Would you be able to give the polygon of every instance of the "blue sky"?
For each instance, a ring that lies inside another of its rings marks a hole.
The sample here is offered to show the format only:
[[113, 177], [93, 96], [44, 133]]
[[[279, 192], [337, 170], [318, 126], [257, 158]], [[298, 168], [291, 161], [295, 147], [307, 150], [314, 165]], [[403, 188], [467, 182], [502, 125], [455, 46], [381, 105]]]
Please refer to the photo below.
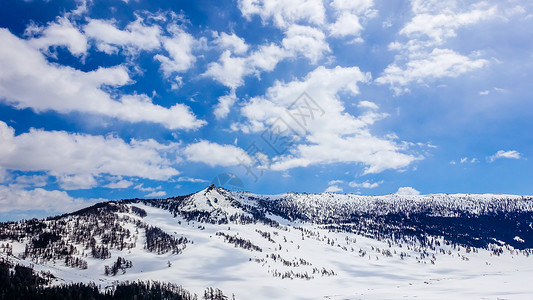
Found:
[[45, 216], [69, 211], [97, 201], [141, 197], [167, 197], [195, 192], [209, 184], [220, 174], [230, 173], [240, 179], [245, 190], [266, 194], [292, 191], [356, 193], [371, 195], [394, 193], [488, 193], [533, 194], [533, 105], [531, 87], [533, 72], [533, 6], [529, 1], [453, 1], [305, 0], [169, 1], [22, 1], [4, 0], [0, 16], [0, 219], [5, 220]]

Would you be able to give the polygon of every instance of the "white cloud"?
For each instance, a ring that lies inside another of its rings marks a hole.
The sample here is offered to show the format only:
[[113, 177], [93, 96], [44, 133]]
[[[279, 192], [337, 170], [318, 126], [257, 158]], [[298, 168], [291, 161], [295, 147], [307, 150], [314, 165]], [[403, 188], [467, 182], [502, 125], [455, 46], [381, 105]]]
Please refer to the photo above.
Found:
[[24, 187], [42, 187], [46, 185], [48, 180], [48, 176], [44, 175], [19, 175], [21, 176], [17, 176], [14, 180], [15, 184], [13, 185]]
[[330, 5], [339, 11], [349, 11], [360, 14], [366, 13], [373, 5], [374, 0], [333, 0]]
[[344, 183], [344, 181], [342, 180], [332, 180], [328, 182], [328, 185], [335, 185]]
[[218, 61], [210, 63], [206, 71], [203, 75], [210, 77], [228, 87], [234, 90], [244, 83], [243, 78], [248, 75], [254, 74], [258, 77], [261, 72], [272, 71], [281, 60], [301, 56], [305, 57], [313, 63], [315, 63], [327, 53], [331, 51], [326, 41], [326, 36], [319, 30], [313, 27], [297, 25], [292, 25], [287, 28], [284, 38], [279, 46], [273, 43], [261, 45], [247, 56], [233, 56], [231, 50], [225, 50], [221, 55]]
[[28, 132], [15, 136], [15, 130], [0, 120], [0, 166], [6, 169], [25, 171], [45, 171], [56, 177], [62, 186], [68, 189], [83, 187], [88, 188], [96, 184], [93, 177], [102, 174], [121, 176], [132, 176], [157, 180], [165, 180], [180, 173], [171, 166], [171, 161], [165, 156], [177, 151], [178, 144], [163, 145], [151, 140], [142, 141], [133, 139], [129, 144], [119, 138], [110, 136], [106, 137], [81, 134], [72, 134], [62, 131], [47, 131], [32, 129]]
[[288, 52], [284, 49], [272, 43], [273, 44], [264, 45], [260, 46], [257, 50], [252, 53], [246, 58], [245, 63], [248, 67], [247, 71], [244, 75], [250, 74], [254, 74], [258, 75], [262, 71], [272, 71], [280, 61], [284, 59], [288, 56]]
[[153, 187], [144, 187], [143, 183], [139, 184], [132, 188], [145, 192], [152, 192], [161, 190], [162, 188], [161, 186]]
[[518, 5], [505, 9], [505, 15], [508, 17], [513, 17], [517, 15], [522, 15], [526, 13], [528, 11], [524, 7], [520, 5]]
[[[124, 30], [118, 29], [112, 20], [90, 20], [84, 29], [87, 35], [91, 38], [96, 41], [96, 45], [99, 50], [109, 54], [116, 53], [122, 48], [128, 53], [135, 54], [142, 50], [149, 51], [164, 49], [167, 53], [166, 55], [160, 54], [155, 54], [154, 59], [160, 62], [160, 68], [165, 78], [172, 80], [172, 88], [176, 89], [180, 87], [182, 78], [178, 76], [172, 76], [174, 73], [183, 72], [191, 68], [196, 61], [196, 56], [192, 53], [194, 48], [202, 44], [190, 34], [186, 32], [177, 24], [171, 23], [166, 29], [170, 36], [165, 35], [160, 26], [155, 24], [149, 26], [145, 24], [143, 19], [138, 16], [136, 20], [127, 25]], [[166, 20], [165, 16], [160, 14], [152, 17], [155, 20]], [[173, 19], [179, 17], [173, 15]]]
[[445, 1], [435, 0], [411, 0], [411, 4], [412, 10], [415, 14], [428, 13], [434, 13], [448, 10], [452, 10], [457, 8], [457, 4], [456, 0]]
[[10, 177], [10, 173], [2, 167], [0, 165], [0, 183], [3, 183], [7, 181]]
[[[479, 161], [478, 159], [474, 157], [474, 158], [463, 157], [459, 159], [459, 163], [462, 164], [469, 163], [473, 164], [475, 163], [479, 163]], [[454, 161], [453, 161], [449, 163], [456, 164], [456, 162]]]
[[87, 37], [66, 18], [58, 18], [56, 22], [49, 22], [46, 27], [37, 27], [30, 25], [26, 30], [26, 35], [29, 35], [33, 37], [29, 40], [29, 44], [50, 54], [49, 49], [51, 47], [63, 46], [67, 48], [73, 55], [78, 56], [85, 55], [88, 48]]
[[250, 20], [253, 15], [259, 15], [264, 23], [272, 19], [274, 24], [282, 29], [298, 22], [305, 22], [319, 25], [324, 23], [325, 17], [325, 10], [321, 0], [295, 0], [291, 1], [277, 0], [239, 0], [238, 6], [243, 16]]
[[518, 151], [514, 150], [505, 151], [503, 150], [499, 150], [493, 155], [488, 158], [490, 162], [493, 162], [498, 159], [502, 158], [517, 159], [521, 159], [521, 155]]
[[363, 100], [358, 103], [357, 107], [362, 108], [370, 109], [375, 110], [379, 109], [379, 107], [378, 105], [374, 103], [369, 101]]
[[291, 25], [285, 33], [285, 37], [282, 41], [283, 49], [287, 52], [286, 56], [292, 56], [301, 55], [309, 59], [313, 63], [315, 63], [327, 53], [331, 51], [325, 39], [324, 33], [318, 29], [309, 26]]
[[150, 193], [146, 195], [144, 196], [146, 197], [162, 197], [166, 196], [166, 192], [164, 191], [155, 191]]
[[418, 195], [421, 193], [415, 189], [411, 187], [400, 187], [396, 193], [398, 195]]
[[343, 191], [344, 190], [336, 185], [330, 185], [332, 186], [328, 186], [328, 188], [323, 192], [338, 193], [342, 193]]
[[180, 177], [176, 180], [179, 182], [185, 182], [200, 183], [209, 182], [206, 180], [197, 178], [185, 177]]
[[403, 43], [398, 41], [392, 42], [389, 46], [389, 50], [395, 50], [401, 52], [395, 58], [394, 63], [390, 64], [375, 82], [382, 84], [390, 84], [392, 89], [398, 94], [408, 91], [407, 86], [412, 83], [423, 84], [436, 79], [451, 77], [456, 77], [460, 75], [483, 67], [488, 64], [488, 60], [480, 58], [478, 52], [474, 52], [469, 56], [463, 55], [451, 49], [436, 48], [442, 45], [450, 38], [455, 37], [459, 28], [478, 23], [483, 20], [495, 17], [497, 11], [496, 6], [489, 6], [482, 1], [469, 8], [459, 8], [457, 1], [435, 1], [413, 0], [411, 3], [414, 16], [398, 33], [409, 40]]
[[150, 98], [145, 95], [129, 95], [123, 96], [118, 100], [113, 99], [109, 93], [104, 91], [103, 87], [110, 88], [119, 87], [132, 82], [125, 67], [119, 66], [108, 68], [101, 68], [89, 72], [85, 72], [68, 67], [49, 63], [41, 53], [30, 46], [27, 41], [18, 38], [5, 29], [0, 29], [0, 69], [4, 70], [0, 74], [0, 97], [18, 109], [31, 108], [38, 112], [53, 110], [60, 113], [79, 112], [99, 114], [120, 119], [129, 122], [149, 122], [158, 123], [170, 129], [194, 129], [204, 125], [206, 121], [198, 120], [186, 105], [178, 103], [169, 108], [153, 104]]
[[475, 59], [464, 56], [448, 49], [440, 49], [436, 48], [425, 57], [408, 61], [403, 68], [395, 64], [389, 65], [384, 71], [381, 77], [377, 78], [376, 82], [380, 84], [388, 84], [399, 89], [396, 91], [401, 92], [401, 88], [412, 82], [422, 83], [428, 80], [432, 80], [447, 77], [456, 77], [470, 71], [481, 68], [488, 64], [488, 61], [484, 59]]
[[146, 26], [142, 18], [138, 17], [137, 19], [126, 26], [124, 30], [118, 29], [114, 22], [109, 20], [101, 20], [93, 19], [89, 20], [88, 24], [84, 27], [84, 31], [88, 37], [95, 40], [98, 50], [110, 54], [118, 52], [120, 48], [122, 48], [130, 52], [135, 52], [141, 50], [152, 50], [160, 48], [161, 44], [161, 29], [158, 25]]
[[[401, 169], [420, 158], [413, 155], [402, 153], [406, 150], [405, 146], [391, 138], [382, 138], [374, 136], [370, 133], [369, 126], [388, 115], [368, 110], [356, 118], [346, 112], [343, 104], [338, 97], [339, 93], [354, 95], [358, 94], [357, 82], [369, 82], [370, 74], [361, 72], [357, 67], [345, 68], [337, 67], [330, 70], [319, 66], [302, 80], [296, 80], [288, 83], [278, 82], [268, 89], [265, 96], [254, 97], [242, 107], [241, 112], [247, 119], [248, 123], [236, 124], [232, 127], [247, 132], [256, 132], [268, 128], [276, 121], [275, 128], [280, 124], [279, 119], [303, 138], [284, 155], [274, 158], [271, 168], [275, 170], [285, 170], [297, 167], [304, 167], [315, 164], [325, 164], [339, 162], [346, 162], [360, 163], [367, 166], [364, 173], [378, 173], [387, 169]], [[303, 102], [293, 104], [305, 91], [311, 99], [307, 102], [314, 111], [312, 119], [307, 106], [302, 107]], [[307, 117], [302, 118], [302, 112], [307, 113]], [[291, 109], [287, 110], [292, 104]]]
[[244, 40], [245, 39], [238, 37], [234, 32], [230, 35], [223, 32], [219, 35], [216, 31], [214, 33], [215, 40], [213, 42], [219, 47], [224, 50], [229, 50], [233, 53], [241, 55], [241, 54], [245, 54], [248, 50], [248, 46]]
[[335, 23], [334, 23], [329, 26], [329, 30], [332, 36], [337, 37], [342, 37], [350, 35], [359, 36], [361, 31], [362, 31], [363, 27], [360, 23], [359, 18], [357, 15], [345, 12], [337, 19]]
[[82, 16], [88, 12], [88, 4], [93, 0], [76, 0], [76, 8], [73, 10], [64, 14], [67, 17], [73, 16], [75, 17]]
[[51, 173], [56, 177], [59, 184], [62, 189], [68, 190], [90, 189], [98, 186], [98, 183], [93, 175], [89, 174], [77, 174], [73, 175], [57, 174], [54, 172]]
[[329, 32], [334, 37], [340, 37], [353, 36], [358, 37], [353, 41], [358, 42], [364, 41], [360, 37], [363, 27], [362, 23], [368, 18], [374, 17], [377, 13], [376, 11], [372, 9], [373, 4], [373, 0], [335, 0], [330, 3], [331, 7], [333, 7], [336, 13], [337, 17], [334, 23], [328, 25]]
[[232, 90], [229, 94], [222, 96], [218, 98], [218, 102], [213, 112], [215, 116], [217, 119], [221, 119], [225, 118], [229, 114], [230, 110], [233, 105], [237, 100], [237, 98], [234, 90]]
[[163, 45], [164, 49], [169, 53], [169, 57], [158, 54], [153, 58], [161, 63], [161, 69], [163, 73], [167, 78], [176, 72], [182, 72], [187, 70], [192, 67], [196, 60], [196, 57], [191, 53], [197, 42], [193, 36], [176, 26], [171, 26], [172, 38], [164, 38]]
[[108, 188], [117, 189], [123, 189], [128, 188], [133, 185], [133, 181], [132, 183], [131, 181], [122, 179], [115, 182], [112, 182], [104, 186], [104, 187]]
[[401, 152], [403, 149], [393, 142], [366, 135], [360, 134], [360, 135], [349, 137], [342, 137], [334, 135], [330, 136], [327, 141], [318, 141], [313, 144], [299, 144], [291, 154], [283, 157], [278, 161], [273, 164], [272, 169], [277, 170], [284, 170], [297, 167], [305, 167], [315, 164], [326, 164], [340, 162], [346, 163], [351, 162], [356, 163], [360, 163], [367, 166], [363, 174], [378, 173], [388, 169], [401, 169], [407, 166], [419, 158]]
[[441, 44], [445, 39], [456, 36], [456, 30], [461, 27], [468, 25], [477, 23], [482, 20], [495, 16], [497, 11], [495, 6], [485, 9], [476, 9], [466, 12], [455, 13], [449, 9], [442, 10], [441, 13], [436, 14], [424, 13], [416, 14], [412, 20], [400, 30], [400, 33], [412, 37], [426, 36], [437, 44]]
[[381, 183], [382, 185], [383, 181], [375, 182], [372, 183], [372, 182], [367, 181], [360, 183], [353, 181], [351, 182], [349, 182], [349, 186], [353, 188], [361, 188], [370, 189], [377, 188]]
[[250, 159], [246, 152], [240, 148], [230, 145], [222, 145], [203, 140], [193, 144], [189, 144], [184, 150], [183, 152], [187, 159], [187, 160], [195, 162], [201, 162], [211, 166], [233, 166], [241, 164], [241, 161], [250, 161]]
[[29, 190], [21, 189], [17, 187], [0, 185], [0, 212], [7, 212], [19, 210], [44, 210], [49, 213], [61, 213], [70, 212], [79, 209], [96, 202], [105, 201], [105, 199], [92, 199], [88, 200], [79, 198], [73, 198], [63, 191], [50, 191], [40, 188]]
[[246, 58], [240, 57], [232, 57], [230, 50], [225, 50], [221, 55], [218, 62], [213, 62], [209, 64], [207, 70], [204, 75], [212, 78], [218, 81], [224, 85], [233, 89], [237, 88], [243, 84], [243, 76], [250, 74], [254, 70], [250, 69], [251, 66], [247, 63]]

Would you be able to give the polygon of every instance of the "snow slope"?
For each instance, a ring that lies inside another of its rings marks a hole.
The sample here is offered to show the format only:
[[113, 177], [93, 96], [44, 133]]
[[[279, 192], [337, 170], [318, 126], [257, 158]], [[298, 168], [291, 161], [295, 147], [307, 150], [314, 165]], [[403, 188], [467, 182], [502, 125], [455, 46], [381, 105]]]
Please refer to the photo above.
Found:
[[[132, 233], [126, 240], [134, 243], [134, 248], [119, 250], [111, 246], [111, 258], [99, 259], [91, 257], [80, 243], [75, 246], [81, 250], [76, 256], [88, 261], [88, 269], [70, 268], [61, 261], [22, 259], [25, 245], [32, 242], [30, 236], [18, 241], [4, 240], [13, 246], [13, 255], [0, 255], [22, 264], [33, 264], [36, 270], [49, 270], [60, 279], [55, 284], [63, 282], [95, 282], [105, 288], [117, 280], [158, 280], [176, 283], [201, 296], [206, 287], [217, 287], [230, 297], [233, 293], [236, 299], [431, 299], [530, 299], [533, 291], [530, 281], [533, 276], [533, 260], [530, 249], [519, 249], [495, 241], [486, 250], [447, 242], [440, 236], [428, 236], [429, 244], [422, 245], [418, 239], [407, 236], [395, 239], [385, 237], [373, 238], [359, 234], [334, 230], [330, 225], [311, 221], [291, 220], [267, 213], [280, 223], [256, 222], [251, 223], [233, 222], [219, 223], [239, 214], [252, 215], [250, 208], [262, 208], [261, 201], [290, 201], [302, 210], [320, 219], [329, 214], [324, 207], [337, 211], [356, 208], [366, 213], [382, 207], [394, 211], [411, 210], [422, 205], [434, 208], [433, 214], [446, 207], [446, 214], [455, 211], [469, 211], [475, 213], [501, 209], [531, 211], [531, 201], [521, 196], [470, 195], [384, 196], [374, 198], [366, 196], [326, 194], [287, 194], [272, 196], [264, 196], [209, 187], [199, 192], [174, 201], [178, 210], [213, 214], [209, 222], [199, 222], [148, 202], [125, 202], [122, 208], [110, 213], [118, 218], [113, 222]], [[185, 238], [189, 241], [180, 254], [151, 252], [146, 249], [146, 229], [140, 223], [158, 228], [177, 239]], [[114, 276], [104, 276], [104, 268], [120, 256], [133, 263], [133, 267]], [[58, 219], [67, 222], [76, 222], [77, 214]], [[516, 203], [503, 205], [507, 200], [494, 203], [494, 199], [512, 199]], [[135, 214], [134, 210], [143, 210], [146, 215]], [[386, 214], [382, 209], [375, 214]]]

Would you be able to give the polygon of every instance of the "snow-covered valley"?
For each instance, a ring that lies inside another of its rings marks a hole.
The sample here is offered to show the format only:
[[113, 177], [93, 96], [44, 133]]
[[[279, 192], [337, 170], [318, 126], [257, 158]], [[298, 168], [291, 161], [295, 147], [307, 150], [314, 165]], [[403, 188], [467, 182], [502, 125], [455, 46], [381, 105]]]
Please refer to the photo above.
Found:
[[[206, 287], [219, 288], [228, 298], [243, 299], [427, 299], [529, 299], [533, 293], [533, 288], [529, 283], [533, 275], [533, 260], [531, 246], [533, 201], [529, 197], [486, 195], [381, 196], [377, 197], [333, 194], [288, 194], [269, 196], [229, 191], [211, 186], [195, 194], [163, 200], [128, 200], [106, 203], [71, 214], [44, 220], [1, 224], [1, 257], [15, 263], [31, 266], [37, 271], [51, 272], [56, 278], [49, 284], [55, 285], [73, 282], [94, 283], [102, 290], [110, 288], [118, 281], [154, 280], [179, 284], [202, 299]], [[462, 231], [454, 225], [432, 226], [433, 232], [413, 221], [412, 215], [441, 218], [454, 218], [455, 223], [463, 219], [478, 220], [484, 225], [483, 216], [510, 223], [518, 221], [519, 225], [500, 224], [504, 234], [485, 232], [476, 237], [472, 226]], [[429, 234], [448, 228], [457, 230], [456, 234], [445, 235]], [[113, 271], [113, 265], [120, 256], [124, 263]], [[477, 247], [475, 240], [492, 240]], [[470, 239], [456, 239], [463, 235], [470, 235]], [[396, 214], [403, 216], [398, 223], [390, 222], [398, 219]]]

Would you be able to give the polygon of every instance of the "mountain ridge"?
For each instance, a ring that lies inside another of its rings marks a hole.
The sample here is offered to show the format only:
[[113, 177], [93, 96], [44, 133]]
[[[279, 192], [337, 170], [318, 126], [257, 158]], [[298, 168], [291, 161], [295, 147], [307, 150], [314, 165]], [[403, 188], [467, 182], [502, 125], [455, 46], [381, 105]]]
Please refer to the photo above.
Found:
[[[451, 288], [461, 291], [460, 278], [478, 278], [477, 274], [505, 274], [513, 282], [533, 272], [533, 217], [533, 200], [530, 196], [486, 194], [482, 195], [460, 194], [363, 196], [351, 194], [319, 193], [287, 193], [275, 195], [259, 195], [247, 192], [233, 191], [211, 185], [195, 193], [163, 199], [127, 199], [99, 203], [71, 213], [39, 220], [0, 223], [0, 257], [10, 262], [34, 267], [36, 271], [52, 272], [56, 278], [48, 284], [52, 286], [67, 282], [97, 283], [111, 289], [116, 282], [169, 278], [172, 284], [178, 284], [200, 295], [207, 287], [214, 287], [236, 295], [238, 299], [269, 299], [273, 298], [314, 299], [316, 295], [335, 299], [381, 298], [397, 298], [401, 296], [424, 294], [425, 281], [446, 292]], [[356, 293], [344, 283], [348, 280], [360, 288], [369, 287]], [[383, 283], [368, 281], [361, 275], [363, 271], [373, 278], [379, 278]], [[520, 286], [512, 286], [526, 295], [533, 291]], [[400, 280], [401, 293], [385, 286], [398, 286], [395, 280]], [[445, 279], [449, 271], [457, 281]], [[508, 269], [509, 264], [520, 272]], [[407, 282], [422, 284], [413, 286]]]

